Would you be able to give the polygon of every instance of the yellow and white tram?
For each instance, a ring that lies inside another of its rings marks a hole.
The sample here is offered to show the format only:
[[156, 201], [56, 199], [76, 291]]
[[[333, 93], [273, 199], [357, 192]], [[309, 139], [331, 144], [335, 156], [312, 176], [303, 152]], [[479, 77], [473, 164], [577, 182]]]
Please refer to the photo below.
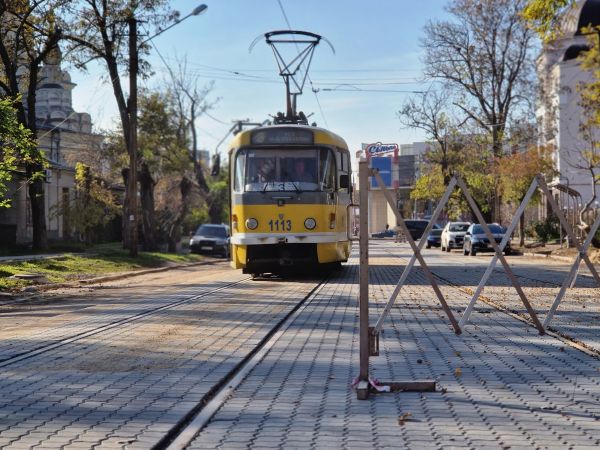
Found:
[[347, 229], [347, 208], [351, 201], [351, 161], [347, 144], [340, 136], [321, 128], [296, 124], [259, 127], [237, 133], [230, 146], [231, 216], [231, 245], [232, 267], [254, 275], [265, 273], [280, 273], [289, 268], [308, 268], [347, 261], [350, 251]]

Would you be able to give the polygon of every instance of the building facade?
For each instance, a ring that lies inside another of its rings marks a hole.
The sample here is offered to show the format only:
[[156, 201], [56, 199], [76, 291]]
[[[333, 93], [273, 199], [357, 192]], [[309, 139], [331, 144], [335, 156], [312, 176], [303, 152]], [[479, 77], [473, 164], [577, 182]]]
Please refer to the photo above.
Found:
[[[582, 52], [589, 49], [588, 38], [582, 31], [583, 27], [600, 25], [600, 0], [580, 0], [565, 17], [561, 36], [554, 40], [545, 44], [537, 61], [537, 71], [540, 84], [540, 101], [537, 112], [539, 144], [553, 149], [553, 158], [555, 167], [559, 174], [553, 182], [556, 197], [561, 199], [562, 207], [570, 211], [591, 200], [595, 192], [596, 198], [600, 198], [600, 186], [594, 186], [591, 171], [600, 176], [600, 168], [592, 168], [584, 156], [600, 138], [600, 134], [596, 131], [589, 136], [582, 132], [582, 125], [585, 118], [580, 102], [578, 85], [591, 81], [592, 75], [581, 67], [578, 57]], [[593, 37], [600, 39], [600, 35]]]
[[[72, 105], [72, 92], [75, 86], [67, 72], [61, 69], [61, 52], [58, 48], [45, 59], [40, 71], [40, 82], [36, 95], [36, 110], [38, 133], [38, 145], [44, 152], [48, 165], [45, 171], [45, 206], [47, 235], [49, 239], [59, 239], [70, 237], [71, 230], [66, 220], [60, 213], [61, 203], [69, 200], [74, 193], [74, 165], [80, 161], [95, 167], [102, 164], [98, 157], [103, 137], [93, 133], [90, 114], [74, 112]], [[11, 200], [11, 207], [0, 211], [0, 245], [26, 244], [32, 241], [32, 228], [28, 189], [24, 173], [18, 171], [9, 186], [8, 196]]]

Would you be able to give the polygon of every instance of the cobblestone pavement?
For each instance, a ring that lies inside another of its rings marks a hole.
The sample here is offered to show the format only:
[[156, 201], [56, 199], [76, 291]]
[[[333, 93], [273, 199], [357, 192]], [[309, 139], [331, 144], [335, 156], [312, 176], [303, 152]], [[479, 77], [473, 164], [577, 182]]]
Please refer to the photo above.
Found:
[[[425, 284], [418, 269], [413, 272], [385, 324], [380, 343], [380, 356], [371, 358], [371, 375], [385, 381], [437, 380], [437, 391], [428, 393], [391, 393], [372, 395], [367, 401], [359, 401], [350, 386], [358, 371], [357, 265], [354, 259], [340, 275], [325, 285], [190, 445], [195, 449], [278, 448], [351, 449], [384, 448], [435, 449], [467, 448], [472, 449], [597, 449], [600, 443], [600, 361], [551, 336], [538, 334], [533, 327], [481, 303], [461, 335], [455, 335], [431, 288]], [[372, 323], [392, 292], [401, 272], [397, 256], [401, 249], [390, 251], [389, 243], [374, 243], [371, 252], [371, 283]], [[447, 284], [443, 289], [455, 311], [465, 307], [471, 296]], [[465, 273], [476, 284], [472, 263], [465, 263]]]
[[[94, 335], [80, 338], [26, 359], [4, 365], [0, 370], [0, 448], [151, 448], [199, 402], [205, 394], [245, 357], [279, 320], [286, 316], [299, 299], [308, 294], [316, 284], [316, 280], [266, 280], [259, 282], [245, 281], [214, 293], [210, 297], [184, 303]], [[117, 287], [109, 293], [98, 291], [97, 303], [107, 294], [112, 300], [105, 307], [89, 305], [84, 309], [73, 308], [68, 302], [61, 303], [66, 314], [50, 313], [52, 304], [39, 309], [48, 312], [46, 332], [42, 331], [43, 325], [34, 326], [37, 308], [32, 304], [28, 313], [24, 307], [0, 314], [3, 354], [8, 356], [38, 347], [48, 339], [56, 340], [174, 300], [189, 297], [246, 277], [223, 266], [217, 270], [205, 268], [206, 274], [190, 272], [187, 283], [181, 282], [178, 288], [134, 281], [125, 289]], [[20, 325], [6, 329], [12, 320], [19, 320]]]
[[[550, 324], [550, 329], [580, 342], [600, 353], [600, 287], [582, 263], [576, 285], [567, 290]], [[508, 260], [524, 291], [539, 319], [543, 320], [554, 301], [562, 283], [571, 267], [572, 263], [550, 259], [530, 258], [519, 256], [508, 256]], [[441, 278], [444, 285], [454, 284], [469, 288], [474, 291], [492, 258], [492, 254], [482, 254], [475, 257], [463, 256], [461, 252], [443, 253], [438, 250], [425, 250], [424, 255], [433, 272]], [[493, 300], [497, 304], [526, 318], [529, 316], [522, 302], [499, 261], [482, 295]], [[406, 246], [394, 250], [407, 262], [411, 254]], [[470, 300], [465, 304], [461, 299], [455, 304], [462, 310]], [[448, 300], [452, 302], [454, 290], [448, 293]], [[479, 302], [480, 307], [486, 305]]]
[[[222, 267], [208, 267], [201, 269], [191, 267], [174, 272], [104, 284], [91, 288], [77, 289], [75, 294], [68, 289], [60, 289], [37, 296], [28, 300], [0, 306], [0, 363], [17, 355], [29, 352], [41, 346], [50, 345], [68, 337], [73, 336], [161, 307], [246, 278], [238, 271], [226, 271]], [[175, 287], [168, 282], [174, 278], [182, 277], [187, 281]], [[219, 280], [215, 280], [215, 274], [219, 274]]]

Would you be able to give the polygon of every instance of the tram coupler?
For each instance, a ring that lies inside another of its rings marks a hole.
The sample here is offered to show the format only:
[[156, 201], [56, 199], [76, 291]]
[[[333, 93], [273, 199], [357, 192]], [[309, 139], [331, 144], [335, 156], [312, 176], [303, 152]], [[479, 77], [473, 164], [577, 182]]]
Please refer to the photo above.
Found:
[[369, 356], [379, 356], [379, 333], [375, 331], [375, 327], [370, 327], [368, 328], [369, 334], [368, 332], [369, 340]]

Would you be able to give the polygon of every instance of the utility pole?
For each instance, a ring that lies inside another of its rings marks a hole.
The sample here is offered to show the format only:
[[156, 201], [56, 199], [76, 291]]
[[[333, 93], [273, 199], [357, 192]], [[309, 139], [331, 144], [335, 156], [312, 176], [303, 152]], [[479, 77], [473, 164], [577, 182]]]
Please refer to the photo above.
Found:
[[[129, 157], [129, 171], [127, 191], [128, 201], [128, 231], [130, 240], [129, 245], [129, 256], [136, 257], [138, 253], [138, 194], [137, 185], [138, 179], [137, 168], [137, 156], [138, 152], [137, 139], [137, 88], [138, 64], [137, 21], [134, 15], [134, 7], [128, 20], [129, 30], [129, 80], [130, 88], [128, 104], [129, 128], [129, 145], [128, 149]], [[143, 41], [140, 45], [147, 42], [178, 24], [192, 15], [196, 16], [204, 12], [208, 8], [204, 3], [195, 8], [191, 13]]]
[[137, 215], [138, 211], [137, 190], [137, 86], [138, 59], [137, 36], [137, 20], [133, 16], [128, 19], [129, 29], [129, 44], [130, 72], [129, 76], [130, 88], [128, 107], [130, 129], [129, 130], [129, 166], [130, 170], [128, 180], [128, 210], [129, 252], [130, 257], [136, 257], [138, 253], [138, 222]]

